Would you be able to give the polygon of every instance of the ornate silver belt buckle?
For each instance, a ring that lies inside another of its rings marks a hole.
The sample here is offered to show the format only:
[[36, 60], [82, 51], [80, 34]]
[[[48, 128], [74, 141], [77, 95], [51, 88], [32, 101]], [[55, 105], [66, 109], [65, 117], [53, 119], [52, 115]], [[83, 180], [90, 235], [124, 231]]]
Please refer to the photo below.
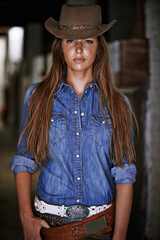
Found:
[[87, 217], [89, 213], [89, 209], [86, 206], [82, 205], [72, 205], [68, 207], [66, 211], [66, 213], [67, 217], [73, 220], [78, 221], [79, 221]]

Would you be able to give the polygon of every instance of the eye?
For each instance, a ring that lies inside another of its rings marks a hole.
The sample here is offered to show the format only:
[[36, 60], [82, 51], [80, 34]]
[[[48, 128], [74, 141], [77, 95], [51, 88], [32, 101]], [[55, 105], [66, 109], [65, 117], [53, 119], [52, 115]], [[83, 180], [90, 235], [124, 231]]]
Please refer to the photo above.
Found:
[[92, 44], [93, 42], [93, 40], [86, 39], [85, 41], [84, 39], [84, 43], [87, 44]]
[[70, 39], [69, 39], [65, 42], [70, 43], [75, 43], [75, 41]]

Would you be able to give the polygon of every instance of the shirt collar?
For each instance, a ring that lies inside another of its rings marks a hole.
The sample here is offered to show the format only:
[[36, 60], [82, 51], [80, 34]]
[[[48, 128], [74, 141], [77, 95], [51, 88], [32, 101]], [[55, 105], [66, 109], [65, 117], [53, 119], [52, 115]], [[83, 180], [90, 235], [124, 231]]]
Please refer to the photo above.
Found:
[[[62, 75], [60, 82], [57, 87], [56, 93], [54, 94], [56, 94], [60, 91], [63, 86], [66, 86], [71, 88], [72, 87], [64, 82], [64, 78], [66, 74], [66, 73], [65, 71]], [[96, 78], [94, 77], [91, 84], [87, 85], [89, 86], [91, 85], [95, 85], [95, 86], [97, 89], [98, 91], [99, 89]]]

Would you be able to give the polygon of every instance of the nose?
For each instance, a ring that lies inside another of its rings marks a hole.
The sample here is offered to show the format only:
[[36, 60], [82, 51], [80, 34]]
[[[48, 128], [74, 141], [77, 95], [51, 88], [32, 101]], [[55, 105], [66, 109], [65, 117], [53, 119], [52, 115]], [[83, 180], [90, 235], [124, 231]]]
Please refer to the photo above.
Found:
[[76, 50], [75, 48], [76, 53], [77, 53], [81, 54], [83, 51], [83, 47], [81, 42], [78, 42], [76, 45]]

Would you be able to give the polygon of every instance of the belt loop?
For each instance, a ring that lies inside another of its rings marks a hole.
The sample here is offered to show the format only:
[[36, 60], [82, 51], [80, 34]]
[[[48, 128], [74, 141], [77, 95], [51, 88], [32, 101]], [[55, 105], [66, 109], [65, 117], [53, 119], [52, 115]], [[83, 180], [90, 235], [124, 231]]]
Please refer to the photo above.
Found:
[[65, 216], [64, 215], [64, 205], [62, 205], [61, 212], [61, 217]]

